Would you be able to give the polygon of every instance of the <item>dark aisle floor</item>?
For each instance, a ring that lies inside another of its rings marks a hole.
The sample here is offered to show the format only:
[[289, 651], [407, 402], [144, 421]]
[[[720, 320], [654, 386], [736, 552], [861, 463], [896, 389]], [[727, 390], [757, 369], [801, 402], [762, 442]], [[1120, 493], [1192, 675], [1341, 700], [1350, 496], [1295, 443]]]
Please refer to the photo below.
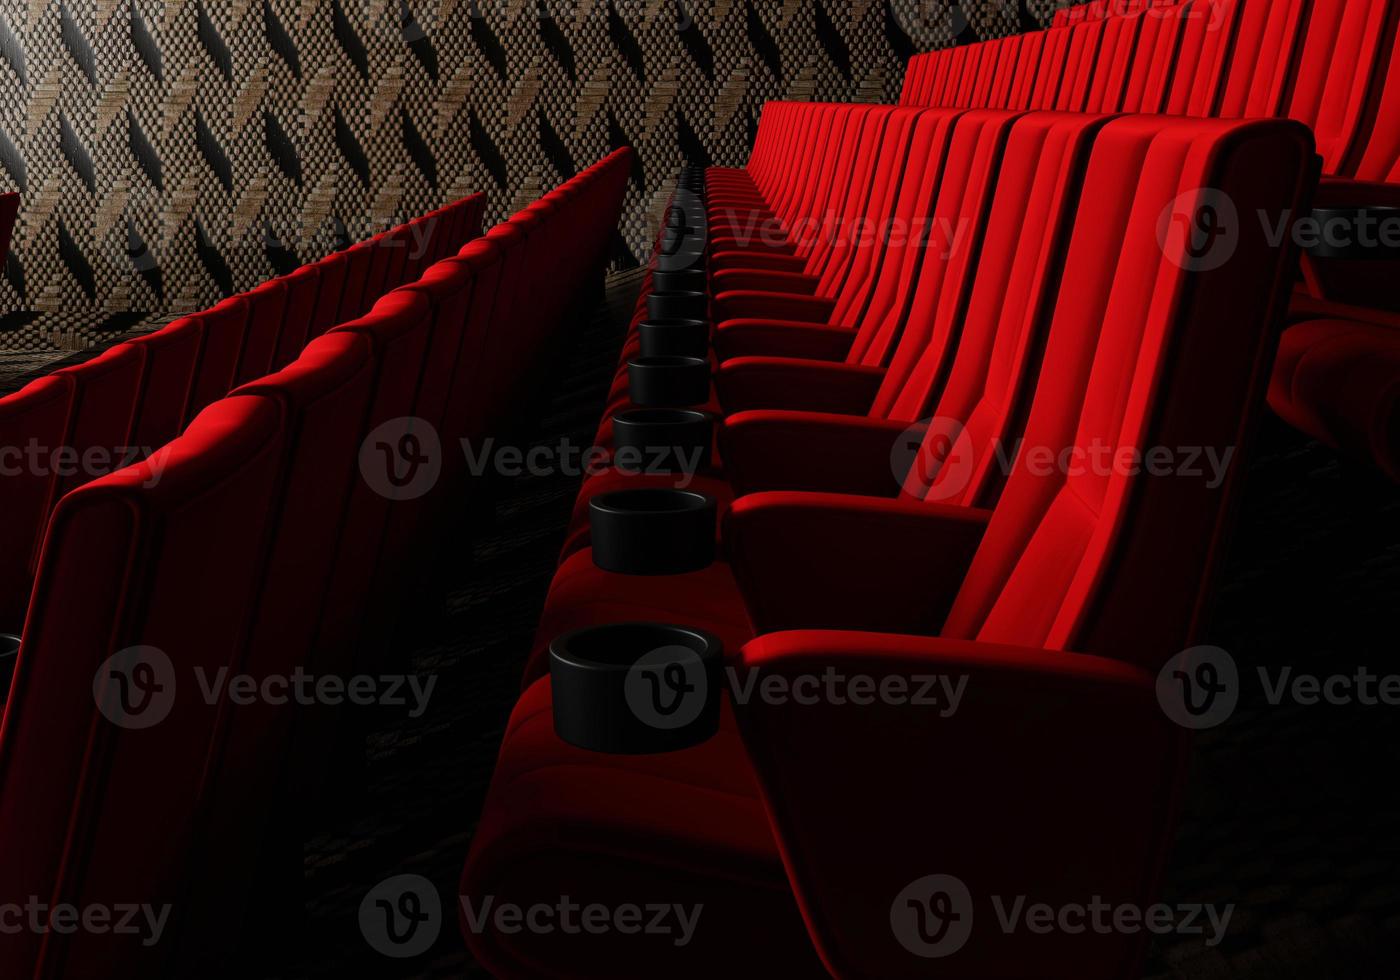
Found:
[[[560, 475], [498, 482], [493, 516], [471, 544], [450, 546], [445, 601], [413, 627], [419, 636], [405, 652], [417, 673], [437, 675], [438, 686], [423, 718], [385, 717], [372, 735], [365, 793], [313, 841], [306, 854], [307, 905], [302, 959], [274, 976], [296, 978], [480, 976], [462, 950], [452, 898], [473, 828], [576, 490], [577, 479]], [[1400, 795], [1392, 790], [1400, 754], [1400, 707], [1269, 707], [1255, 681], [1230, 722], [1199, 737], [1191, 793], [1168, 884], [1168, 901], [1234, 903], [1237, 907], [1223, 943], [1209, 948], [1200, 937], [1156, 944], [1147, 972], [1154, 980], [1375, 979], [1400, 975]], [[1269, 418], [1256, 460], [1211, 641], [1231, 651], [1247, 678], [1256, 666], [1292, 665], [1297, 673], [1394, 669], [1396, 598], [1400, 588], [1400, 497], [1394, 486], [1302, 440]], [[589, 443], [639, 280], [634, 272], [612, 280], [609, 305], [581, 332], [546, 395], [548, 407], [523, 444]], [[375, 884], [401, 873], [432, 879], [444, 901], [445, 920], [433, 952], [407, 962], [385, 958], [368, 947], [357, 925], [360, 901]]]

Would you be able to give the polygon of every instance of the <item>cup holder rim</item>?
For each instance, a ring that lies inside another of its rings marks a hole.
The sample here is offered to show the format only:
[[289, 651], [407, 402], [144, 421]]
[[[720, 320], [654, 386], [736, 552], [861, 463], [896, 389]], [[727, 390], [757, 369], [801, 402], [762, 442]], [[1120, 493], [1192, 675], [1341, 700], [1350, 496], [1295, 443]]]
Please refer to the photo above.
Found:
[[677, 426], [707, 424], [713, 421], [713, 416], [709, 413], [693, 409], [675, 408], [634, 408], [613, 414], [614, 424], [646, 426]]
[[[676, 488], [659, 488], [650, 487], [618, 490], [596, 495], [590, 499], [590, 507], [606, 514], [627, 515], [669, 515], [695, 513], [711, 508], [715, 505], [715, 499], [708, 494]], [[635, 505], [628, 506], [629, 500], [641, 503], [650, 501], [667, 505], [643, 508]]]
[[629, 360], [629, 366], [635, 366], [645, 368], [685, 368], [708, 367], [708, 362], [702, 358], [679, 355], [640, 355]]
[[[634, 620], [583, 627], [556, 636], [548, 645], [550, 659], [572, 669], [601, 673], [621, 673], [630, 670], [641, 656], [652, 650], [668, 645], [681, 645], [689, 647], [701, 660], [718, 657], [722, 651], [721, 641], [713, 634], [703, 629], [658, 621]], [[645, 649], [629, 651], [624, 659], [609, 660], [586, 656], [570, 649], [576, 639], [587, 634], [597, 634], [606, 641], [608, 634], [625, 634], [647, 630], [657, 634], [657, 641]], [[675, 642], [667, 643], [665, 637], [672, 637]]]
[[652, 289], [648, 295], [667, 298], [688, 298], [697, 297], [708, 298], [707, 294], [701, 290], [662, 290]]
[[0, 632], [0, 658], [16, 655], [22, 644], [22, 639], [19, 635]]
[[1381, 216], [1392, 216], [1400, 214], [1400, 206], [1388, 205], [1350, 205], [1348, 206], [1319, 206], [1312, 209], [1312, 215], [1316, 218], [1349, 217], [1361, 214], [1375, 214]]
[[661, 317], [655, 318], [650, 317], [638, 322], [638, 330], [644, 327], [652, 329], [676, 329], [685, 328], [694, 330], [702, 328], [708, 329], [709, 325], [708, 321], [696, 318], [676, 317]]

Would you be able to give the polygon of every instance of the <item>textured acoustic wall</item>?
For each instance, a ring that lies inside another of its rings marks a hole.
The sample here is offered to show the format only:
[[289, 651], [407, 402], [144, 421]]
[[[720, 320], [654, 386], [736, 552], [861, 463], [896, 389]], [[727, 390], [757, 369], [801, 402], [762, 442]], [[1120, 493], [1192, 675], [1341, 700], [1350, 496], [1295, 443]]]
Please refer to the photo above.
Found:
[[882, 101], [897, 97], [905, 56], [960, 39], [1008, 33], [1047, 15], [1055, 0], [1023, 8], [997, 0], [975, 0], [962, 8], [928, 0], [575, 0], [4, 0], [0, 5], [0, 186], [23, 191], [21, 220], [0, 291], [0, 309], [192, 310], [460, 195], [480, 190], [490, 195], [489, 221], [497, 220], [616, 146], [629, 142], [641, 153], [617, 245], [620, 263], [643, 250], [661, 191], [684, 157], [732, 165], [743, 163], [762, 102], [773, 98]]

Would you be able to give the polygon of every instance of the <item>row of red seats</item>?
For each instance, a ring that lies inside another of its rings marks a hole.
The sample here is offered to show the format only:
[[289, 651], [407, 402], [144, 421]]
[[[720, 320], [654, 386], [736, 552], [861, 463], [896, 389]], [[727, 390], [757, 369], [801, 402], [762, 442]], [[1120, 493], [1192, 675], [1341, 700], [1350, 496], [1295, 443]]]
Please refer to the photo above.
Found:
[[[1268, 0], [1188, 0], [1174, 4], [1096, 3], [1069, 9], [1050, 29], [937, 51], [911, 58], [901, 102], [918, 105], [1179, 113], [1230, 118], [1289, 116], [1314, 128], [1325, 176], [1312, 204], [1331, 232], [1363, 239], [1368, 218], [1395, 221], [1393, 209], [1400, 201], [1400, 127], [1395, 124], [1400, 93], [1400, 60], [1395, 55], [1400, 6], [1395, 0], [1319, 0], [1309, 3]], [[1400, 335], [1394, 328], [1400, 301], [1392, 287], [1396, 264], [1394, 248], [1374, 249], [1346, 258], [1305, 256], [1304, 285], [1293, 302], [1290, 321], [1311, 321], [1283, 333], [1269, 401], [1279, 415], [1312, 437], [1372, 459], [1393, 478], [1400, 478]]]
[[53, 372], [0, 400], [0, 443], [7, 453], [0, 481], [0, 509], [7, 517], [0, 525], [0, 632], [17, 632], [27, 606], [42, 533], [52, 509], [66, 493], [92, 479], [155, 451], [179, 434], [198, 413], [236, 387], [286, 366], [298, 357], [308, 342], [336, 325], [360, 316], [388, 291], [415, 280], [430, 263], [454, 252], [479, 235], [486, 198], [478, 193], [223, 301], [207, 311], [185, 316], [156, 331], [115, 346], [93, 360]]
[[[677, 385], [674, 404], [718, 416], [718, 446], [697, 475], [610, 471], [586, 481], [572, 539], [554, 581], [463, 876], [461, 928], [475, 956], [497, 976], [927, 976], [933, 954], [949, 977], [1131, 977], [1146, 953], [1142, 934], [1001, 933], [992, 896], [1148, 906], [1169, 844], [1187, 742], [1156, 701], [1157, 670], [1197, 637], [1244, 453], [1234, 451], [1216, 481], [1087, 459], [1141, 459], [1151, 447], [1246, 447], [1264, 395], [1268, 347], [1285, 310], [1297, 250], [1249, 223], [1217, 263], [1193, 262], [1191, 234], [1213, 188], [1289, 227], [1316, 180], [1313, 137], [1299, 123], [958, 109], [768, 103], [747, 168], [709, 171], [700, 222], [678, 192], [597, 438], [608, 447], [666, 395], [638, 384], [654, 370], [712, 368], [714, 386]], [[478, 913], [488, 896], [496, 907], [616, 906], [643, 900], [703, 911], [692, 931], [514, 930]], [[628, 564], [706, 498], [722, 513], [722, 560], [688, 570]], [[657, 361], [655, 338], [688, 322], [655, 317], [687, 309], [714, 320], [713, 347], [703, 359]], [[937, 876], [956, 878], [973, 904], [942, 908], [944, 926], [970, 921], [961, 948], [939, 949]], [[949, 711], [873, 692], [916, 690], [929, 676], [965, 683], [966, 696]], [[701, 742], [657, 755], [670, 714], [700, 697]], [[710, 651], [718, 639], [724, 666], [696, 675], [673, 650]], [[685, 283], [703, 283], [704, 304], [692, 305]]]
[[[631, 150], [620, 150], [460, 250], [451, 212], [451, 253], [402, 286], [396, 273], [385, 296], [351, 300], [293, 359], [204, 406], [185, 430], [148, 459], [73, 490], [61, 499], [48, 525], [0, 738], [0, 857], [8, 894], [88, 909], [147, 903], [170, 914], [161, 942], [145, 944], [141, 935], [0, 929], [0, 975], [16, 978], [99, 976], [215, 976], [224, 957], [243, 942], [247, 905], [276, 903], [276, 894], [250, 895], [251, 877], [275, 828], [298, 825], [298, 805], [319, 781], [335, 734], [334, 712], [263, 701], [205, 700], [196, 671], [268, 679], [376, 674], [391, 662], [373, 635], [429, 533], [425, 528], [460, 498], [465, 467], [446, 452], [441, 477], [428, 494], [395, 496], [371, 480], [372, 433], [393, 420], [413, 418], [412, 427], [384, 438], [436, 432], [445, 447], [485, 434], [525, 393], [533, 364], [553, 344], [571, 298], [603, 274], [631, 163]], [[341, 277], [359, 285], [383, 249], [361, 250], [369, 265]], [[305, 335], [310, 305], [281, 327]], [[299, 845], [284, 868], [295, 882], [301, 874]], [[478, 199], [463, 204], [472, 221], [480, 215]]]

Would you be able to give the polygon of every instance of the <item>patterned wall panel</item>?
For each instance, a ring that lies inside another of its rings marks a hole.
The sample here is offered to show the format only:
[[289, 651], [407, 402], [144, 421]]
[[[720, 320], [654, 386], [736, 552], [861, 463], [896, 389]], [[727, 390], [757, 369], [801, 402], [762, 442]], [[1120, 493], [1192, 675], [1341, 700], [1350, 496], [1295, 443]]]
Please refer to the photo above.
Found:
[[1013, 31], [1048, 16], [1055, 0], [1023, 4], [976, 0], [961, 7], [933, 0], [193, 0], [8, 0], [0, 5], [0, 186], [23, 191], [22, 218], [0, 288], [0, 309], [177, 311], [196, 308], [455, 197], [481, 189], [490, 195], [489, 220], [497, 220], [617, 145], [629, 143], [640, 151], [617, 246], [623, 264], [645, 247], [663, 189], [685, 158], [731, 165], [743, 163], [762, 103], [773, 98], [881, 101], [897, 97], [904, 58], [914, 51]]

